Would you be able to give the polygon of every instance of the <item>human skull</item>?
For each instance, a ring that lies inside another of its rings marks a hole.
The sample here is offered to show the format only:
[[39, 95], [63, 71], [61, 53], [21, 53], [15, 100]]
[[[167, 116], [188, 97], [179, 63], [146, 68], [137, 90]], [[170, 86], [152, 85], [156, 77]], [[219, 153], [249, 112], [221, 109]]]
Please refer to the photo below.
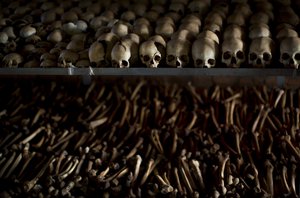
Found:
[[175, 3], [177, 2], [173, 3], [175, 2], [171, 3], [169, 7], [169, 11], [178, 13], [179, 15], [183, 16], [185, 13], [185, 5], [182, 3]]
[[147, 40], [149, 38], [152, 33], [152, 31], [151, 26], [149, 26], [146, 24], [137, 24], [139, 25], [134, 25], [133, 28], [133, 32], [137, 34], [143, 38], [143, 39]]
[[217, 35], [217, 34], [212, 31], [208, 30], [205, 30], [201, 32], [198, 36], [198, 38], [208, 38], [212, 40], [218, 45], [219, 43], [219, 39]]
[[221, 27], [223, 26], [223, 19], [221, 15], [220, 14], [220, 13], [214, 11], [210, 12], [206, 17], [205, 20], [205, 24], [213, 23], [216, 24]]
[[208, 30], [213, 32], [217, 35], [220, 36], [221, 34], [221, 30], [222, 28], [216, 24], [212, 23], [207, 23], [209, 24], [205, 24], [205, 27], [204, 25], [203, 30]]
[[290, 68], [294, 68], [298, 69], [300, 62], [300, 38], [298, 37], [287, 37], [282, 40], [280, 44], [280, 62], [286, 67]]
[[140, 59], [142, 63], [148, 67], [153, 68], [157, 68], [165, 53], [166, 42], [164, 40], [160, 35], [157, 35], [150, 38], [150, 39], [146, 41], [141, 44], [139, 49]]
[[5, 67], [13, 67], [13, 68], [17, 67], [23, 62], [23, 58], [20, 54], [16, 53], [12, 53], [8, 54], [3, 57], [2, 64]]
[[92, 43], [89, 49], [88, 54], [90, 62], [92, 67], [97, 67], [106, 65], [105, 58], [105, 49], [102, 43], [95, 41], [96, 42]]
[[111, 31], [113, 33], [120, 37], [122, 37], [128, 34], [130, 30], [129, 24], [122, 22], [115, 22], [117, 23], [113, 24]]
[[191, 45], [191, 44], [189, 41], [180, 39], [173, 39], [167, 42], [167, 56], [166, 61], [169, 66], [174, 67], [181, 68], [187, 66], [189, 62], [189, 56]]
[[137, 63], [138, 59], [138, 43], [137, 43], [130, 39], [123, 39], [115, 44], [113, 48], [111, 53], [112, 65], [113, 67], [126, 68], [132, 66]]
[[76, 53], [72, 51], [68, 50], [62, 50], [60, 53], [58, 60], [58, 66], [63, 67], [70, 67], [74, 66], [77, 61], [79, 57], [80, 56]]
[[230, 24], [232, 25], [228, 25], [224, 31], [223, 36], [223, 40], [227, 40], [232, 38], [241, 39], [241, 41], [244, 37], [244, 30], [241, 26], [234, 24]]
[[281, 41], [286, 38], [291, 37], [298, 37], [298, 34], [296, 30], [289, 28], [285, 28], [287, 29], [282, 29], [277, 33], [276, 38], [279, 41]]
[[159, 25], [158, 23], [155, 29], [155, 34], [157, 34], [163, 36], [165, 38], [170, 38], [174, 32], [175, 30], [175, 26], [171, 23], [160, 23]]
[[202, 18], [202, 16], [206, 15], [207, 11], [208, 12], [210, 4], [208, 3], [210, 2], [199, 0], [195, 0], [191, 1], [188, 5], [188, 10], [190, 13], [194, 13], [199, 14]]
[[240, 67], [241, 64], [245, 62], [245, 53], [244, 51], [245, 47], [243, 41], [239, 39], [233, 38], [232, 39], [224, 40], [222, 44], [222, 63], [223, 63], [228, 67]]
[[119, 37], [115, 34], [111, 32], [107, 33], [105, 33], [100, 35], [97, 40], [99, 42], [103, 45], [105, 52], [105, 61], [102, 62], [103, 65], [106, 61], [106, 67], [111, 61], [111, 53], [112, 49], [115, 44], [119, 39]]
[[192, 46], [192, 57], [194, 61], [194, 65], [195, 67], [208, 68], [215, 67], [216, 61], [216, 50], [217, 50], [215, 41], [212, 40], [212, 39], [204, 37], [201, 37], [194, 42]]
[[269, 15], [268, 15], [265, 13], [261, 11], [259, 12], [257, 12], [252, 15], [250, 19], [250, 24], [259, 24], [263, 23], [264, 24], [268, 24], [270, 19], [269, 20]]
[[272, 39], [267, 37], [263, 37], [259, 38], [253, 39], [250, 45], [249, 53], [248, 58], [249, 65], [253, 66], [254, 67], [263, 67], [263, 68], [270, 65], [272, 60], [273, 55], [274, 43]]
[[235, 24], [241, 26], [245, 26], [246, 24], [246, 20], [244, 14], [241, 12], [236, 12], [238, 11], [234, 12], [229, 16], [228, 16], [227, 20], [227, 24]]

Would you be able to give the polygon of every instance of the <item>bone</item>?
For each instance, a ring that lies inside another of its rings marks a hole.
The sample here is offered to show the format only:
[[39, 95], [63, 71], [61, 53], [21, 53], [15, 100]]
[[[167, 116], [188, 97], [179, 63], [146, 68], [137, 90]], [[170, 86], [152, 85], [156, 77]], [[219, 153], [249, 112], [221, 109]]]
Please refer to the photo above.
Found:
[[287, 37], [282, 40], [280, 44], [280, 63], [281, 63], [285, 66], [283, 67], [292, 68], [296, 68], [296, 70], [299, 66], [300, 60], [300, 38], [298, 37]]
[[258, 38], [251, 41], [249, 52], [248, 59], [249, 64], [254, 67], [258, 67], [263, 68], [271, 65], [274, 52], [274, 45], [275, 45], [273, 40], [267, 37], [261, 37], [263, 38]]
[[197, 67], [206, 68], [210, 68], [215, 67], [216, 63], [217, 53], [218, 55], [217, 49], [218, 51], [217, 43], [213, 40], [209, 38], [203, 37], [201, 37], [194, 42], [192, 46], [192, 55], [194, 62], [194, 66]]
[[169, 66], [179, 68], [186, 67], [190, 61], [189, 55], [190, 53], [191, 44], [188, 40], [174, 39], [167, 42], [167, 56], [166, 61]]
[[166, 49], [166, 43], [162, 36], [158, 35], [151, 37], [150, 39], [144, 42], [140, 45], [139, 52], [139, 56], [141, 60], [142, 63], [151, 68], [157, 68], [160, 63], [160, 61], [165, 59]]
[[223, 41], [222, 46], [222, 51], [221, 49], [222, 57], [222, 63], [223, 63], [228, 67], [240, 67], [242, 63], [244, 63], [246, 59], [245, 54], [245, 48], [244, 43], [243, 41], [239, 39], [234, 38], [232, 39]]

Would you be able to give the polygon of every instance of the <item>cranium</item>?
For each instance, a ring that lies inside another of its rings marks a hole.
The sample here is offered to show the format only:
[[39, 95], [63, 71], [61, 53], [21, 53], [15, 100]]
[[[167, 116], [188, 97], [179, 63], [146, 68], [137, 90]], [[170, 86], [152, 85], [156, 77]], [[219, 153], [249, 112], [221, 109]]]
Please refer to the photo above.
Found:
[[289, 28], [285, 28], [287, 29], [282, 29], [277, 33], [276, 38], [278, 41], [282, 41], [284, 39], [288, 37], [298, 37], [298, 34], [296, 30]]
[[90, 62], [92, 67], [106, 66], [105, 55], [105, 49], [102, 43], [95, 41], [96, 42], [92, 43], [89, 49], [88, 53]]
[[147, 5], [141, 2], [136, 2], [138, 3], [134, 3], [132, 6], [132, 11], [138, 16], [142, 16], [146, 13], [147, 7]]
[[203, 30], [208, 30], [213, 32], [217, 35], [220, 36], [221, 34], [221, 27], [216, 24], [212, 23], [207, 23], [209, 24], [205, 24], [205, 27], [204, 25]]
[[175, 26], [173, 24], [169, 23], [160, 23], [159, 25], [158, 23], [155, 29], [155, 34], [158, 34], [164, 37], [165, 38], [170, 38], [174, 32], [175, 28]]
[[205, 30], [201, 32], [198, 36], [198, 38], [208, 38], [214, 41], [215, 43], [219, 45], [219, 39], [216, 33], [213, 32], [209, 30]]
[[224, 31], [223, 35], [223, 39], [226, 40], [233, 38], [240, 39], [242, 40], [244, 37], [244, 31], [242, 27], [238, 25], [234, 24], [230, 24], [232, 25], [228, 25]]
[[17, 67], [23, 62], [23, 58], [20, 54], [16, 53], [12, 53], [5, 55], [3, 58], [2, 63], [3, 67]]
[[271, 33], [268, 26], [264, 24], [255, 24], [250, 27], [249, 34], [249, 38], [252, 39], [263, 37], [271, 37]]
[[85, 47], [84, 48], [85, 42], [86, 41], [77, 39], [72, 39], [68, 44], [66, 48], [68, 50], [70, 50], [76, 52], [82, 51]]
[[164, 15], [171, 18], [175, 23], [179, 22], [179, 21], [182, 17], [182, 16], [175, 12], [168, 12]]
[[133, 25], [136, 26], [141, 25], [145, 25], [150, 26], [150, 24], [149, 20], [143, 17], [141, 17], [135, 20]]
[[177, 39], [173, 39], [167, 42], [167, 56], [166, 61], [169, 66], [180, 68], [187, 66], [189, 62], [189, 56], [190, 52], [191, 44], [188, 40]]
[[51, 42], [56, 43], [61, 42], [63, 38], [61, 30], [58, 29], [53, 31], [47, 36], [47, 40]]
[[300, 38], [298, 37], [289, 37], [283, 39], [280, 44], [280, 61], [285, 67], [294, 68], [298, 69], [300, 62]]
[[217, 12], [211, 11], [213, 12], [211, 12], [206, 16], [205, 20], [205, 24], [213, 23], [216, 24], [221, 27], [223, 26], [223, 19], [221, 15]]
[[239, 11], [237, 11], [233, 12], [230, 16], [228, 16], [227, 20], [227, 24], [235, 24], [240, 26], [244, 26], [246, 25], [246, 21], [245, 17], [243, 13]]
[[228, 3], [225, 2], [227, 1], [222, 1], [218, 2], [215, 2], [215, 5], [213, 7], [213, 11], [217, 11], [219, 12], [223, 19], [225, 19], [229, 11], [229, 7]]
[[146, 24], [140, 24], [138, 25], [134, 25], [133, 28], [133, 32], [137, 34], [143, 38], [145, 40], [147, 40], [150, 36], [152, 34], [152, 30], [151, 27]]
[[74, 22], [78, 20], [78, 16], [76, 12], [75, 11], [71, 11], [70, 9], [70, 11], [63, 13], [62, 17], [61, 15], [61, 20], [65, 23], [70, 22]]
[[61, 67], [69, 67], [74, 66], [77, 61], [79, 57], [80, 56], [76, 53], [69, 50], [62, 50], [59, 56], [58, 61], [59, 63], [57, 64]]
[[112, 65], [113, 67], [126, 68], [133, 66], [137, 63], [138, 59], [138, 43], [137, 43], [130, 39], [122, 39], [122, 40], [116, 43], [113, 48], [111, 54], [112, 61]]
[[159, 64], [162, 59], [163, 57], [164, 59], [165, 53], [166, 43], [162, 36], [158, 35], [151, 37], [150, 39], [144, 42], [140, 45], [139, 52], [141, 62], [148, 67], [153, 68], [159, 67], [158, 66]]
[[264, 24], [268, 24], [270, 19], [269, 20], [269, 16], [265, 13], [261, 11], [259, 12], [257, 12], [252, 15], [250, 19], [250, 24], [258, 24], [262, 23]]
[[201, 37], [195, 41], [192, 46], [192, 56], [194, 61], [194, 65], [195, 67], [208, 68], [214, 67], [216, 63], [216, 54], [217, 49], [215, 41], [212, 40], [212, 39], [204, 37]]
[[[108, 65], [111, 61], [111, 53], [112, 49], [115, 44], [119, 39], [119, 38], [116, 34], [109, 32], [110, 33], [105, 33], [99, 36], [97, 40], [97, 41], [103, 45], [105, 53], [105, 58], [106, 66], [108, 66], [107, 63]], [[104, 63], [103, 61], [102, 64]]]
[[244, 50], [245, 48], [244, 44], [242, 40], [235, 38], [231, 38], [233, 39], [228, 39], [223, 41], [222, 46], [222, 63], [223, 63], [228, 67], [240, 67], [241, 64], [244, 63], [245, 59], [245, 54]]
[[245, 19], [247, 19], [252, 15], [252, 11], [251, 8], [248, 3], [244, 2], [245, 3], [240, 3], [236, 4], [234, 11], [234, 12], [238, 12], [243, 14]]
[[192, 41], [196, 38], [194, 34], [189, 31], [185, 29], [180, 29], [174, 33], [171, 37], [171, 39], [178, 39]]
[[129, 24], [119, 21], [117, 22], [114, 24], [113, 24], [111, 32], [115, 34], [120, 37], [122, 37], [128, 34], [130, 30], [128, 29], [130, 29]]
[[179, 30], [181, 30], [185, 29], [189, 31], [192, 35], [196, 37], [199, 33], [200, 29], [200, 25], [199, 27], [198, 23], [194, 22], [186, 22], [188, 23], [183, 23], [179, 26]]
[[181, 21], [182, 25], [184, 23], [193, 23], [199, 25], [197, 26], [201, 26], [201, 24], [202, 24], [200, 19], [197, 15], [193, 14], [189, 14], [185, 16]]
[[15, 39], [16, 37], [15, 33], [14, 32], [14, 28], [11, 26], [7, 26], [9, 27], [5, 27], [3, 30], [3, 32], [5, 32], [7, 34], [8, 38]]
[[182, 16], [185, 14], [185, 5], [182, 3], [174, 3], [174, 2], [170, 4], [169, 7], [169, 11], [175, 12]]
[[0, 32], [0, 43], [2, 44], [6, 44], [7, 43], [9, 38], [6, 32]]
[[270, 65], [272, 60], [273, 55], [274, 43], [272, 39], [267, 37], [263, 37], [261, 38], [257, 38], [252, 40], [250, 46], [249, 52], [248, 59], [249, 64], [255, 67], [265, 67]]
[[129, 10], [127, 11], [122, 13], [122, 14], [120, 18], [122, 20], [127, 22], [131, 24], [133, 24], [136, 17], [134, 12], [133, 11], [129, 11]]
[[143, 16], [151, 22], [153, 22], [153, 23], [158, 20], [159, 16], [159, 13], [153, 10], [149, 10], [151, 11], [147, 11]]
[[209, 9], [209, 2], [200, 0], [194, 0], [192, 1], [188, 4], [188, 11], [191, 13], [195, 13], [200, 15], [201, 16], [205, 16]]
[[33, 27], [29, 25], [26, 26], [25, 25], [22, 29], [21, 27], [20, 33], [20, 35], [22, 38], [26, 38], [35, 34], [36, 34], [37, 31], [36, 28]]

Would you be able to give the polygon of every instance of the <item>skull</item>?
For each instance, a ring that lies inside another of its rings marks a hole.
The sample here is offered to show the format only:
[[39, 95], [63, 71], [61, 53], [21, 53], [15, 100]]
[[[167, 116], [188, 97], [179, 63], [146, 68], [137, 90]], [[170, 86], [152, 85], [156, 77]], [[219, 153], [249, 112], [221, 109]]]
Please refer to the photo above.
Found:
[[132, 11], [125, 11], [127, 12], [123, 12], [120, 19], [129, 23], [132, 24], [134, 23], [136, 17], [134, 12]]
[[298, 37], [298, 35], [297, 31], [294, 31], [296, 30], [289, 28], [285, 28], [287, 29], [282, 29], [277, 33], [276, 38], [278, 41], [282, 41], [284, 39], [288, 37]]
[[209, 23], [205, 24], [205, 25], [203, 29], [204, 30], [208, 30], [213, 32], [217, 35], [220, 36], [221, 34], [221, 27], [216, 24], [212, 23]]
[[222, 44], [222, 63], [223, 63], [228, 67], [240, 67], [241, 64], [245, 62], [245, 54], [244, 49], [245, 47], [243, 41], [239, 39], [233, 38], [232, 39], [224, 40]]
[[271, 37], [271, 33], [269, 29], [268, 25], [261, 23], [263, 24], [257, 24], [253, 25], [248, 29], [250, 29], [249, 32], [249, 38], [252, 39], [263, 37]]
[[208, 68], [214, 67], [216, 63], [216, 52], [217, 50], [215, 41], [212, 40], [212, 39], [204, 37], [201, 37], [194, 42], [192, 46], [192, 56], [194, 61], [194, 65], [195, 67]]
[[113, 48], [111, 54], [112, 62], [112, 66], [115, 67], [123, 68], [127, 68], [134, 65], [138, 60], [138, 43], [136, 43], [132, 40], [127, 38], [128, 39], [124, 39], [116, 43]]
[[97, 67], [106, 65], [105, 58], [105, 49], [102, 43], [95, 41], [96, 42], [92, 43], [89, 49], [88, 54], [90, 62], [92, 67]]
[[221, 27], [223, 26], [223, 19], [221, 15], [219, 15], [221, 14], [215, 11], [213, 11], [211, 12], [206, 16], [205, 20], [205, 24], [213, 23], [216, 24]]
[[166, 61], [169, 66], [180, 68], [187, 66], [189, 62], [189, 56], [191, 45], [191, 44], [189, 41], [180, 39], [171, 39], [167, 44], [167, 56]]
[[280, 44], [280, 61], [285, 67], [294, 68], [298, 69], [300, 62], [300, 38], [298, 37], [287, 37], [282, 40]]
[[208, 38], [212, 40], [218, 45], [219, 43], [219, 39], [216, 33], [213, 32], [209, 30], [206, 30], [202, 32], [198, 35], [198, 38]]
[[105, 53], [105, 61], [102, 62], [102, 64], [106, 63], [105, 65], [107, 66], [111, 60], [111, 53], [112, 49], [115, 44], [119, 39], [119, 38], [116, 34], [109, 32], [110, 33], [105, 33], [100, 35], [97, 40], [99, 42], [103, 45]]
[[115, 22], [117, 23], [113, 24], [111, 32], [115, 34], [120, 37], [122, 37], [128, 34], [129, 32], [129, 24], [128, 24], [121, 22]]
[[175, 28], [175, 26], [171, 23], [160, 23], [159, 25], [158, 23], [155, 29], [155, 34], [158, 34], [166, 38], [170, 38], [174, 32]]
[[188, 5], [188, 8], [189, 12], [199, 14], [200, 16], [204, 16], [208, 12], [210, 4], [208, 4], [210, 3], [205, 1], [199, 0], [195, 0], [191, 1]]
[[249, 64], [255, 67], [265, 67], [270, 65], [272, 60], [272, 56], [274, 47], [274, 43], [272, 39], [267, 37], [263, 37], [259, 38], [253, 39], [250, 45], [249, 55], [248, 56]]
[[23, 58], [20, 54], [16, 53], [12, 53], [5, 55], [2, 61], [2, 63], [4, 67], [17, 67], [23, 62]]
[[200, 27], [197, 23], [193, 22], [186, 22], [188, 23], [183, 23], [179, 26], [179, 30], [181, 30], [185, 29], [189, 31], [192, 35], [196, 37], [200, 30]]
[[138, 25], [134, 25], [133, 28], [133, 32], [139, 35], [140, 36], [144, 39], [145, 39], [145, 40], [149, 38], [152, 33], [152, 31], [151, 26], [149, 26], [146, 24], [140, 24]]
[[250, 19], [250, 24], [255, 24], [259, 23], [268, 24], [269, 22], [269, 15], [268, 15], [265, 13], [261, 11], [259, 12], [257, 12], [252, 15]]
[[237, 39], [241, 39], [242, 40], [244, 36], [244, 31], [242, 27], [238, 25], [234, 24], [230, 24], [232, 25], [228, 25], [224, 31], [223, 35], [223, 39], [226, 40], [233, 38]]
[[152, 37], [148, 40], [144, 42], [140, 45], [139, 51], [141, 62], [148, 67], [153, 68], [159, 67], [158, 66], [159, 64], [162, 59], [162, 56], [166, 53], [164, 53], [166, 45], [165, 41], [164, 40], [161, 36], [157, 35], [153, 37]]
[[246, 20], [244, 14], [241, 12], [236, 12], [238, 11], [234, 12], [227, 18], [227, 24], [235, 24], [241, 26], [245, 26], [246, 24]]
[[69, 67], [74, 66], [78, 59], [79, 59], [79, 55], [76, 53], [72, 51], [68, 50], [62, 50], [59, 56], [58, 61], [59, 62], [58, 65], [62, 67]]
[[185, 8], [184, 4], [180, 3], [171, 3], [169, 7], [169, 11], [175, 12], [182, 16], [183, 16], [185, 12]]

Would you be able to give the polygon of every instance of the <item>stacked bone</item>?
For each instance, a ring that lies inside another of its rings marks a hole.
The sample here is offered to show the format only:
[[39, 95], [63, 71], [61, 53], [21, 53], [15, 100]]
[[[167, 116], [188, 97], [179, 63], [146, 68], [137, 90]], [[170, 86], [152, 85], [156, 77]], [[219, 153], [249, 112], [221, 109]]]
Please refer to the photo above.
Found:
[[279, 89], [265, 87], [239, 88], [225, 87], [197, 88], [189, 84], [182, 86], [175, 83], [169, 84], [159, 84], [153, 82], [139, 81], [134, 85], [124, 82], [114, 82], [105, 84], [95, 81], [88, 86], [77, 83], [49, 82], [37, 83], [21, 81], [17, 83], [9, 83], [0, 87], [1, 98], [0, 109], [0, 197], [92, 197], [96, 195], [108, 197], [270, 197], [295, 197], [299, 196], [300, 172], [300, 120], [300, 90]]
[[[273, 2], [266, 0], [247, 1], [243, 0], [233, 0], [229, 2], [225, 0], [181, 0], [163, 1], [153, 0], [149, 1], [127, 0], [123, 1], [109, 0], [102, 2], [94, 2], [94, 0], [88, 0], [81, 2], [69, 0], [62, 3], [58, 1], [34, 1], [27, 3], [21, 0], [8, 3], [1, 2], [0, 23], [0, 56], [3, 67], [119, 67], [123, 68], [134, 67], [180, 67], [256, 67], [278, 67], [279, 63], [286, 68], [298, 68], [300, 61], [300, 39], [297, 32], [299, 25], [299, 18], [295, 10], [300, 6], [296, 2], [277, 0]], [[277, 54], [271, 37], [276, 38]]]

